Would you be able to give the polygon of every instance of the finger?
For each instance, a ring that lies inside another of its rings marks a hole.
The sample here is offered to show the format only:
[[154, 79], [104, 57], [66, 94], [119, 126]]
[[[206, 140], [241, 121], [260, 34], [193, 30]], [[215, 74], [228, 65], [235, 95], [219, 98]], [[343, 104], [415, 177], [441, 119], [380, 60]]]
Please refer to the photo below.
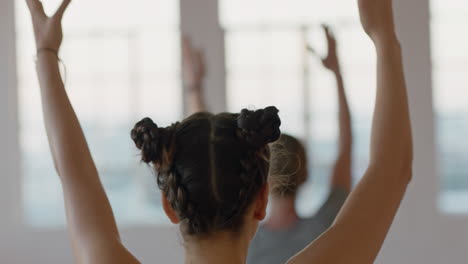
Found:
[[336, 39], [335, 35], [336, 36], [334, 28], [329, 27], [328, 31], [329, 29], [329, 34], [332, 39], [335, 40]]
[[309, 45], [306, 45], [306, 50], [315, 55], [319, 55], [318, 54], [314, 48]]
[[321, 59], [322, 64], [323, 66], [328, 68], [328, 61], [325, 57], [325, 59]]
[[65, 12], [71, 1], [72, 0], [63, 0], [63, 1], [58, 9], [54, 15], [54, 18], [62, 19], [63, 16]]
[[322, 26], [324, 30], [328, 41], [330, 41], [331, 39], [331, 41], [335, 40], [335, 35], [333, 29], [328, 25], [325, 24], [323, 25]]
[[37, 16], [46, 17], [46, 16], [42, 3], [38, 0], [26, 0], [27, 5], [32, 15], [33, 16]]
[[330, 29], [329, 25], [325, 24], [322, 24], [322, 27], [326, 35], [329, 36], [330, 34]]
[[182, 46], [183, 57], [186, 59], [190, 59], [192, 56], [192, 48], [190, 39], [185, 34], [182, 39]]
[[205, 69], [205, 58], [203, 50], [197, 50], [196, 54], [197, 62], [197, 63], [199, 67], [200, 72], [203, 76]]

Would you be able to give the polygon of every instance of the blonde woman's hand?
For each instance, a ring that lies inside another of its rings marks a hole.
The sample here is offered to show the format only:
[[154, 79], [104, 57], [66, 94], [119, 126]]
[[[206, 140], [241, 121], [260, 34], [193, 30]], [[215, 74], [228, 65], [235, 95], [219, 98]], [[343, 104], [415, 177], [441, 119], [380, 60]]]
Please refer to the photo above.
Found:
[[331, 71], [335, 73], [339, 73], [340, 69], [338, 56], [337, 47], [337, 42], [335, 36], [330, 27], [326, 25], [322, 25], [323, 28], [326, 35], [328, 51], [327, 56], [321, 59], [324, 66], [325, 67]]

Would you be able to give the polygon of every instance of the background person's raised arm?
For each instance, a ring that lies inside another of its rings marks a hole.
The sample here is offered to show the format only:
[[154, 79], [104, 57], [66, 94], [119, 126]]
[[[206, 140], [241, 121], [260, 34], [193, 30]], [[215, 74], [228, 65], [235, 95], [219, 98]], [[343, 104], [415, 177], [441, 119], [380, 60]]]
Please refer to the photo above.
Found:
[[330, 27], [323, 25], [327, 40], [328, 52], [327, 56], [321, 59], [323, 66], [332, 72], [336, 80], [338, 104], [338, 136], [338, 154], [332, 171], [330, 185], [331, 183], [331, 189], [337, 189], [344, 190], [348, 192], [351, 190], [352, 182], [352, 146], [353, 142], [352, 131], [352, 122], [342, 74], [340, 64], [337, 48], [337, 42], [335, 36]]
[[199, 49], [196, 49], [192, 44], [190, 40], [187, 36], [184, 36], [182, 42], [182, 73], [184, 88], [185, 93], [186, 91], [186, 98], [188, 115], [194, 114], [194, 113], [207, 111], [205, 102], [204, 97], [204, 92], [203, 85], [205, 74], [205, 64], [203, 52]]
[[68, 226], [71, 235], [74, 252], [77, 263], [138, 263], [121, 245], [119, 235], [112, 210], [99, 178], [97, 171], [78, 120], [69, 100], [60, 75], [57, 55], [62, 41], [62, 33], [61, 20], [70, 0], [65, 0], [53, 17], [47, 17], [40, 1], [36, 0], [26, 0], [31, 12], [37, 48], [37, 70], [41, 91], [42, 104], [46, 130], [56, 169], [60, 177], [64, 194]]
[[374, 262], [389, 230], [412, 175], [412, 142], [410, 121], [406, 87], [403, 70], [402, 59], [400, 45], [396, 36], [393, 18], [392, 0], [359, 0], [359, 8], [363, 27], [374, 43], [377, 51], [377, 97], [371, 137], [371, 155], [369, 167], [363, 178], [351, 194], [331, 228], [307, 248], [291, 259], [289, 263], [344, 263], [369, 264]]

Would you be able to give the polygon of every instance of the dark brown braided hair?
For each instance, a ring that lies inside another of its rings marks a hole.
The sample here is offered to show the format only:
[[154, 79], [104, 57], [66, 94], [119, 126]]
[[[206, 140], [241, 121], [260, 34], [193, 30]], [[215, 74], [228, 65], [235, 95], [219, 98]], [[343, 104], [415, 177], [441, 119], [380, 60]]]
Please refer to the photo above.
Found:
[[159, 128], [150, 118], [146, 118], [137, 123], [131, 132], [131, 136], [137, 148], [141, 150], [142, 161], [153, 165], [156, 172], [158, 185], [179, 217], [184, 232], [190, 235], [207, 235], [219, 231], [238, 231], [242, 226], [245, 213], [261, 189], [267, 181], [269, 166], [269, 151], [268, 144], [277, 140], [280, 136], [280, 128], [281, 122], [276, 107], [268, 107], [257, 111], [242, 110], [240, 114], [223, 113], [215, 115], [208, 113], [197, 113], [178, 123], [166, 128]]

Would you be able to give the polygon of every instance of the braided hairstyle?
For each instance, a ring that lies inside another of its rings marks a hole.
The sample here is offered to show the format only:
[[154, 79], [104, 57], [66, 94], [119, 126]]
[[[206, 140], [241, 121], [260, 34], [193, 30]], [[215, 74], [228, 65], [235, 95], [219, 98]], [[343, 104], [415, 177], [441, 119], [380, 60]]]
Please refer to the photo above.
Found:
[[137, 148], [141, 150], [142, 161], [152, 165], [156, 172], [158, 185], [181, 221], [181, 227], [184, 233], [191, 235], [208, 235], [218, 231], [238, 231], [242, 226], [245, 213], [262, 187], [266, 184], [268, 175], [270, 154], [268, 144], [277, 140], [280, 136], [280, 128], [281, 122], [276, 107], [269, 107], [256, 111], [243, 110], [240, 114], [223, 113], [215, 115], [208, 113], [198, 113], [191, 116], [180, 123], [176, 123], [166, 128], [160, 128], [151, 119], [146, 118], [137, 123], [131, 132], [131, 136]]

